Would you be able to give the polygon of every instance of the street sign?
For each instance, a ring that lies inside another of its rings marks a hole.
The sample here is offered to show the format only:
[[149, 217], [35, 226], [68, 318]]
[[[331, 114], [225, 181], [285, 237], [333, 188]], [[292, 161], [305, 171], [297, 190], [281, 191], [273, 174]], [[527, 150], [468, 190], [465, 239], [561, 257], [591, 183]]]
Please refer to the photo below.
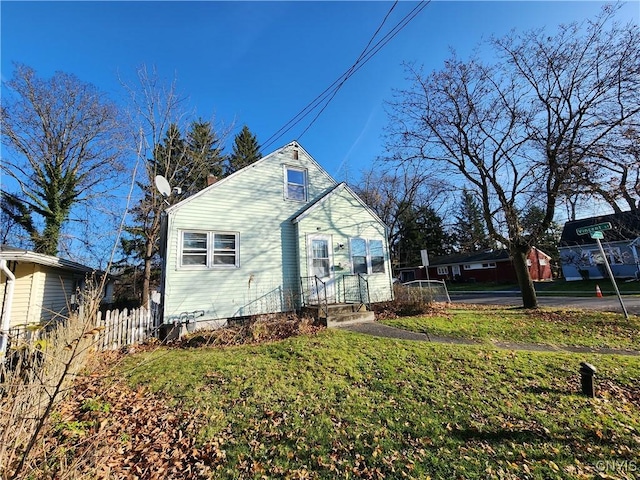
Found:
[[593, 239], [600, 239], [600, 240], [604, 239], [604, 235], [602, 231], [596, 231], [590, 233], [590, 237]]
[[604, 223], [598, 224], [590, 226], [582, 227], [576, 229], [576, 233], [579, 235], [585, 235], [590, 234], [594, 232], [599, 232], [607, 230], [611, 230], [612, 226], [610, 222], [606, 222]]
[[422, 264], [424, 267], [428, 267], [429, 265], [429, 261], [428, 254], [427, 250], [420, 250], [421, 254]]

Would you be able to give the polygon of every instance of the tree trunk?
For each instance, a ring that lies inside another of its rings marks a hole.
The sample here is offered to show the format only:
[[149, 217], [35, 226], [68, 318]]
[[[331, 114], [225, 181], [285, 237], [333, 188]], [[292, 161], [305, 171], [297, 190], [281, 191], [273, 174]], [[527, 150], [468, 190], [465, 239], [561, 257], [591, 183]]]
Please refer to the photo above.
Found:
[[533, 309], [538, 307], [537, 298], [533, 282], [530, 276], [527, 264], [527, 259], [528, 247], [512, 247], [510, 253], [512, 257], [515, 271], [518, 279], [518, 283], [521, 290], [523, 305], [524, 308]]
[[144, 269], [143, 280], [142, 297], [141, 302], [143, 307], [149, 309], [150, 289], [152, 271], [153, 249], [154, 242], [151, 239], [147, 238], [145, 246], [145, 256]]

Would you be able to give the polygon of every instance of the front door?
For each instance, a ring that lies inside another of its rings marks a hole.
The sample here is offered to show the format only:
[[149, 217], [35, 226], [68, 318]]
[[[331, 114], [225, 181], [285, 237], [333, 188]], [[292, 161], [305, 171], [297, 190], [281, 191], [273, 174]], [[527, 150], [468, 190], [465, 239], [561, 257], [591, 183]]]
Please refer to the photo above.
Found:
[[[325, 295], [328, 303], [335, 303], [334, 282], [335, 283], [331, 235], [309, 235], [308, 252], [308, 268], [310, 280], [310, 301], [316, 303], [320, 301], [324, 301]], [[316, 281], [312, 278], [316, 276], [319, 281]]]
[[458, 265], [453, 265], [452, 268], [452, 275], [454, 280], [456, 280], [459, 276], [460, 278], [460, 266]]

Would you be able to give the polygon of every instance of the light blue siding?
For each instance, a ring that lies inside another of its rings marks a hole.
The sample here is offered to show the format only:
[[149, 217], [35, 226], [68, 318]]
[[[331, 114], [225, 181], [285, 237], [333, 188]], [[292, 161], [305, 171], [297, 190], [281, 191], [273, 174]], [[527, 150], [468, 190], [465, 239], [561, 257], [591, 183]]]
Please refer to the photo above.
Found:
[[[164, 322], [170, 322], [184, 312], [202, 310], [206, 314], [198, 320], [220, 319], [265, 313], [291, 310], [297, 307], [300, 277], [296, 229], [291, 219], [335, 186], [335, 181], [301, 148], [294, 143], [205, 189], [189, 199], [168, 209], [168, 225], [164, 309]], [[234, 232], [239, 233], [239, 268], [209, 269], [179, 268], [180, 232], [184, 230]], [[285, 199], [285, 166], [306, 169], [308, 182], [307, 203]]]
[[298, 220], [298, 247], [303, 257], [301, 261], [301, 276], [309, 276], [308, 263], [305, 258], [310, 256], [310, 248], [308, 244], [308, 239], [310, 235], [322, 234], [331, 236], [336, 294], [336, 301], [343, 301], [340, 289], [340, 276], [349, 275], [353, 273], [350, 250], [350, 238], [360, 238], [368, 240], [381, 240], [384, 246], [385, 272], [365, 275], [369, 283], [370, 302], [377, 302], [392, 300], [392, 285], [391, 268], [385, 226], [354, 196], [350, 190], [341, 185], [318, 204], [313, 207]]
[[[559, 247], [560, 259], [564, 278], [568, 281], [573, 281], [587, 279], [605, 279], [609, 277], [604, 264], [597, 261], [601, 256], [596, 243], [570, 247]], [[603, 246], [609, 262], [614, 277], [620, 279], [637, 278], [640, 267], [640, 262], [637, 249], [630, 240], [622, 242], [603, 242]]]

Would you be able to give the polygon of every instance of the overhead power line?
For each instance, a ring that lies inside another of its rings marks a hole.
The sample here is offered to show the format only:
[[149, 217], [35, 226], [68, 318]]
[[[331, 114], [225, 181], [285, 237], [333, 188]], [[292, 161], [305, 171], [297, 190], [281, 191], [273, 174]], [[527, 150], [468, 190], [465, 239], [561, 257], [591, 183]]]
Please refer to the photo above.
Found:
[[301, 138], [315, 122], [324, 111], [340, 89], [349, 78], [370, 60], [390, 41], [412, 21], [432, 0], [421, 1], [390, 30], [379, 40], [372, 46], [373, 42], [399, 1], [396, 0], [370, 39], [367, 45], [353, 64], [339, 77], [328, 87], [308, 104], [297, 114], [265, 141], [263, 148], [268, 148], [284, 135], [292, 129], [315, 110], [321, 106], [316, 115], [298, 137]]

